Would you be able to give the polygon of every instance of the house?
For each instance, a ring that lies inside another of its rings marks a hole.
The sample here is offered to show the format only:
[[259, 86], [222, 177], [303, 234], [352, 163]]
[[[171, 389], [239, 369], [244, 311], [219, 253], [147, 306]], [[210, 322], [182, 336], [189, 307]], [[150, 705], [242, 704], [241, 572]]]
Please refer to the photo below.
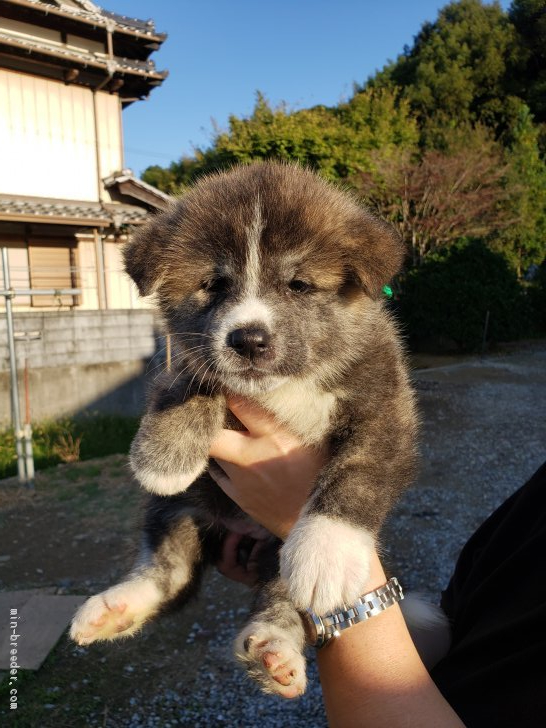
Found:
[[131, 171], [124, 168], [123, 149], [122, 108], [148, 97], [151, 91], [162, 83], [168, 72], [158, 71], [149, 56], [161, 46], [166, 36], [156, 31], [153, 22], [126, 18], [102, 9], [88, 0], [0, 0], [0, 247], [7, 247], [12, 287], [23, 289], [81, 289], [80, 295], [19, 296], [12, 300], [15, 311], [45, 311], [129, 309], [147, 306], [137, 298], [135, 288], [122, 271], [120, 251], [129, 234], [157, 210], [165, 209], [170, 197], [134, 177]]
[[[133, 231], [151, 215], [169, 205], [169, 196], [138, 179], [124, 166], [122, 109], [147, 97], [167, 77], [167, 71], [158, 71], [150, 57], [167, 37], [155, 30], [154, 23], [120, 16], [102, 9], [88, 0], [0, 0], [0, 247], [6, 249], [11, 287], [30, 293], [12, 298], [15, 346], [9, 348], [8, 316], [0, 315], [0, 427], [9, 424], [10, 391], [17, 392], [10, 378], [10, 351], [15, 350], [19, 393], [26, 391], [32, 419], [52, 418], [91, 411], [140, 412], [144, 396], [146, 360], [162, 346], [153, 312], [146, 303], [139, 300], [135, 286], [122, 270], [121, 248]], [[52, 291], [51, 295], [32, 295], [38, 288]], [[6, 288], [0, 266], [0, 288]], [[2, 294], [0, 308], [6, 308]]]

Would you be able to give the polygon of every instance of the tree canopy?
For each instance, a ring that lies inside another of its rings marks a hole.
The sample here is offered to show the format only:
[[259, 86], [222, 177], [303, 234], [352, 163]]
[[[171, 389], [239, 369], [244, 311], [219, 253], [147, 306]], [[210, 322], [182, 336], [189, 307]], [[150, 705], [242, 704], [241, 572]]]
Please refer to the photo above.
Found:
[[[327, 178], [352, 185], [403, 231], [415, 262], [442, 246], [451, 245], [457, 237], [481, 235], [491, 247], [504, 253], [518, 273], [543, 258], [546, 250], [546, 0], [514, 0], [506, 13], [496, 1], [488, 5], [480, 0], [457, 0], [444, 6], [435, 21], [424, 24], [412, 43], [397, 58], [355, 90], [351, 99], [336, 106], [293, 110], [283, 104], [275, 108], [258, 92], [254, 109], [249, 118], [230, 117], [226, 130], [217, 130], [210, 146], [165, 167], [148, 167], [142, 179], [170, 193], [180, 192], [199, 175], [256, 159], [296, 160], [317, 170]], [[452, 223], [448, 235], [442, 215], [447, 215]]]
[[511, 122], [511, 103], [505, 89], [507, 69], [513, 67], [517, 54], [516, 29], [497, 3], [485, 5], [478, 0], [461, 0], [449, 4], [441, 10], [436, 22], [424, 24], [411, 47], [407, 47], [399, 57], [368, 82], [371, 86], [395, 85], [410, 102], [425, 133], [432, 134], [435, 128], [462, 122], [478, 122], [497, 127], [504, 127]]

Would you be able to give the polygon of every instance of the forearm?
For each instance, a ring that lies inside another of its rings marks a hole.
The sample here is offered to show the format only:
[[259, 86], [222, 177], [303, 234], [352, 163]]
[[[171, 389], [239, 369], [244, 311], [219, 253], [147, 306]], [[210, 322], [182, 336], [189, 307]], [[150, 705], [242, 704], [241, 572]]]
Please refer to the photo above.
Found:
[[[381, 614], [352, 627], [318, 653], [318, 665], [326, 711], [331, 728], [363, 728], [370, 726], [441, 728], [461, 727], [463, 724], [438, 690], [420, 659], [409, 634], [398, 605], [394, 605]], [[386, 578], [378, 558], [374, 556], [369, 588], [373, 589], [385, 583]]]

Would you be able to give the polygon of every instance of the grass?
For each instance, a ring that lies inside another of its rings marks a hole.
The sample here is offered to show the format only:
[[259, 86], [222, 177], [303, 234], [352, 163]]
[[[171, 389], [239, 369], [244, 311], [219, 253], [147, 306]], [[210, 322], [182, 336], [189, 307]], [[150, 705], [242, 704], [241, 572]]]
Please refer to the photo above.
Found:
[[[62, 462], [71, 462], [120, 453], [127, 453], [138, 426], [139, 418], [119, 415], [95, 413], [83, 416], [39, 423], [33, 426], [33, 448], [35, 467], [38, 471], [50, 467]], [[0, 479], [17, 474], [17, 465], [15, 449], [15, 437], [12, 428], [0, 432]], [[94, 466], [89, 466], [88, 477], [99, 474], [93, 470]], [[79, 477], [82, 471], [78, 471], [73, 477]]]

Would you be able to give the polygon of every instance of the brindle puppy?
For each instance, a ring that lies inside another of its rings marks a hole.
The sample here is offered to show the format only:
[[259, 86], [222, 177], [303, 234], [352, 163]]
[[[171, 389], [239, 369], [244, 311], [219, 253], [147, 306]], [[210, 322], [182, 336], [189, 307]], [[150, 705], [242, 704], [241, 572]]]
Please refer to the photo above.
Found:
[[144, 296], [154, 293], [175, 344], [172, 371], [157, 382], [130, 456], [136, 477], [150, 493], [141, 558], [124, 582], [87, 601], [74, 618], [71, 636], [81, 644], [129, 635], [173, 601], [183, 601], [195, 590], [204, 567], [216, 560], [227, 527], [249, 533], [258, 527], [226, 497], [208, 474], [210, 442], [221, 427], [238, 425], [226, 414], [225, 394], [236, 393], [254, 400], [310, 445], [329, 444], [331, 456], [319, 475], [297, 523], [284, 545], [271, 535], [261, 553], [261, 575], [251, 620], [237, 640], [236, 652], [265, 690], [293, 698], [305, 690], [304, 631], [298, 610], [309, 608], [322, 615], [358, 598], [367, 583], [370, 555], [383, 520], [414, 472], [416, 417], [404, 359], [396, 328], [382, 301], [382, 287], [400, 268], [404, 250], [395, 230], [358, 204], [353, 197], [298, 166], [261, 162], [204, 178], [166, 212], [154, 217], [125, 249], [126, 268]]

